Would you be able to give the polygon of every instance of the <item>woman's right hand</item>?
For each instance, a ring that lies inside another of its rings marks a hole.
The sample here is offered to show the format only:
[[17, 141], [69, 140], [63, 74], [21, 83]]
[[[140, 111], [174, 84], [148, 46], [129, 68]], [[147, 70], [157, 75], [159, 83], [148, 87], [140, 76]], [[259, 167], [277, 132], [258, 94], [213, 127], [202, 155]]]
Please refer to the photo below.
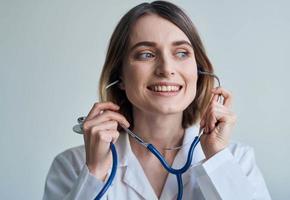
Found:
[[86, 164], [89, 170], [97, 179], [104, 180], [109, 170], [112, 165], [112, 155], [110, 149], [110, 144], [111, 142], [115, 143], [119, 136], [119, 133], [117, 129], [118, 123], [122, 124], [128, 128], [130, 126], [129, 123], [124, 116], [117, 112], [119, 110], [119, 106], [110, 102], [106, 102], [102, 103], [95, 103], [83, 123], [84, 141], [85, 145], [86, 157]]

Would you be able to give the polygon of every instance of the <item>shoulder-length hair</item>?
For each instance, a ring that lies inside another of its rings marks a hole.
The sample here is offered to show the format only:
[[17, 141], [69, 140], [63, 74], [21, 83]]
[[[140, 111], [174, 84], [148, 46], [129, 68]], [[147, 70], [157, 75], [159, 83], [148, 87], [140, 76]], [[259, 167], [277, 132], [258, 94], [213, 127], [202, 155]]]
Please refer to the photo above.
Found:
[[[213, 68], [206, 54], [204, 47], [196, 29], [189, 17], [185, 14], [181, 8], [169, 2], [163, 1], [155, 1], [151, 3], [143, 3], [129, 10], [121, 19], [117, 25], [112, 35], [110, 40], [104, 65], [102, 71], [99, 84], [99, 93], [100, 101], [110, 101], [120, 106], [120, 113], [124, 115], [129, 122], [132, 129], [134, 128], [133, 120], [132, 105], [127, 98], [125, 92], [118, 87], [112, 87], [106, 91], [106, 86], [110, 83], [119, 79], [122, 73], [123, 64], [127, 53], [130, 40], [130, 34], [133, 26], [138, 19], [144, 15], [153, 14], [157, 15], [173, 23], [183, 31], [190, 41], [193, 47], [196, 60], [199, 70], [210, 72], [213, 72]], [[214, 82], [213, 77], [210, 76], [198, 75], [196, 95], [195, 98], [187, 108], [183, 112], [182, 127], [186, 128], [198, 122], [201, 116], [204, 112], [211, 98], [211, 90], [214, 86]]]

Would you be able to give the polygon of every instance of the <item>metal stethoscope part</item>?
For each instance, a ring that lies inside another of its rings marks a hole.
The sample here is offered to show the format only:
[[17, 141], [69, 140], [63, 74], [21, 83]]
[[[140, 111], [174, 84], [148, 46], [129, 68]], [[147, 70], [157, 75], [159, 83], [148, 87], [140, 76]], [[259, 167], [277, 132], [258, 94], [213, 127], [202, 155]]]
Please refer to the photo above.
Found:
[[[183, 195], [182, 174], [188, 170], [191, 164], [194, 150], [197, 144], [199, 143], [201, 135], [203, 134], [203, 128], [200, 128], [197, 136], [196, 136], [191, 144], [188, 154], [186, 163], [179, 169], [175, 169], [170, 166], [158, 150], [150, 143], [146, 142], [142, 139], [136, 134], [130, 130], [121, 124], [120, 125], [124, 130], [127, 133], [132, 137], [140, 144], [146, 148], [157, 157], [160, 162], [165, 169], [170, 173], [176, 175], [178, 184], [178, 193], [177, 200], [181, 200]], [[99, 200], [105, 193], [109, 187], [112, 183], [116, 173], [117, 169], [118, 156], [114, 144], [110, 143], [110, 148], [112, 152], [113, 161], [111, 173], [107, 181], [101, 190], [96, 197], [95, 200]], [[82, 126], [85, 120], [85, 117], [79, 117], [77, 120], [78, 124], [73, 127], [73, 131], [80, 134], [83, 134]], [[220, 81], [218, 77], [214, 74], [209, 72], [198, 70], [198, 75], [208, 75], [214, 77], [218, 83], [218, 87], [220, 87]], [[119, 83], [119, 79], [106, 86], [106, 90], [115, 84]], [[184, 146], [167, 148], [164, 150], [173, 150], [178, 149]], [[219, 95], [218, 101], [221, 100]]]

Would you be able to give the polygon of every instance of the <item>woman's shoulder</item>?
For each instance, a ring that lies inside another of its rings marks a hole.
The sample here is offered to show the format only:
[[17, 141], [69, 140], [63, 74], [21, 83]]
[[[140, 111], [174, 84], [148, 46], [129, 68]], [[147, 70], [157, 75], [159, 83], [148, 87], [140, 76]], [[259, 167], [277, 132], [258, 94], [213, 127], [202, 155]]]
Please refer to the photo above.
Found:
[[72, 166], [75, 168], [81, 169], [83, 166], [85, 162], [85, 149], [84, 145], [80, 145], [80, 146], [73, 147], [65, 150], [55, 156], [54, 163], [57, 164], [57, 163], [61, 165], [68, 166]]
[[56, 156], [57, 158], [60, 157], [64, 158], [64, 157], [70, 160], [77, 159], [79, 159], [84, 158], [85, 154], [85, 149], [84, 145], [79, 145], [81, 146], [77, 146], [69, 148], [63, 151]]
[[59, 155], [69, 155], [73, 154], [77, 155], [82, 154], [85, 152], [85, 148], [84, 145], [78, 145], [80, 146], [75, 146], [67, 149], [58, 154]]

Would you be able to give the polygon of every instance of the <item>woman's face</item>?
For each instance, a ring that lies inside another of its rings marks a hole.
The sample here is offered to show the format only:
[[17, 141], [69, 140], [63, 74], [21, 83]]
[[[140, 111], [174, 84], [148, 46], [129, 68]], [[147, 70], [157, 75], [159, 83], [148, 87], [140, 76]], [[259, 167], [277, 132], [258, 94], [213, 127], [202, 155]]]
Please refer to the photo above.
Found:
[[137, 20], [130, 35], [130, 42], [126, 59], [123, 64], [122, 85], [121, 87], [125, 90], [127, 97], [135, 109], [139, 109], [143, 112], [148, 112], [152, 114], [173, 114], [182, 113], [195, 98], [197, 78], [197, 67], [193, 49], [189, 40], [185, 34], [176, 26], [172, 23], [156, 15], [146, 15]]

